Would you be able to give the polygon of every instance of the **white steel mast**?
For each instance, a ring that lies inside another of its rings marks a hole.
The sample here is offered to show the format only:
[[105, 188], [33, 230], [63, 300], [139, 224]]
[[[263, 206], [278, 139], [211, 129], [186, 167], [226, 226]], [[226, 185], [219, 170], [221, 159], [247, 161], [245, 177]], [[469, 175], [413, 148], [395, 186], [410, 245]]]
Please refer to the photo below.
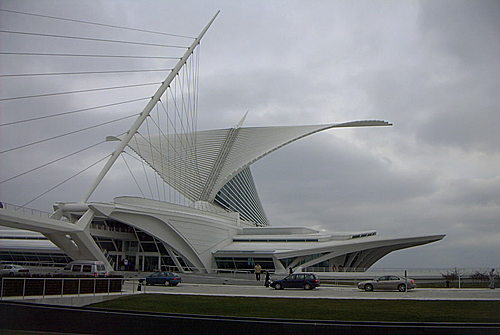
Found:
[[86, 203], [96, 189], [107, 173], [123, 151], [142, 124], [146, 119], [163, 94], [173, 81], [180, 70], [187, 61], [217, 16], [221, 12], [218, 11], [193, 42], [159, 88], [143, 110], [139, 116], [121, 140], [117, 147], [99, 174], [91, 187], [85, 195], [82, 202]]

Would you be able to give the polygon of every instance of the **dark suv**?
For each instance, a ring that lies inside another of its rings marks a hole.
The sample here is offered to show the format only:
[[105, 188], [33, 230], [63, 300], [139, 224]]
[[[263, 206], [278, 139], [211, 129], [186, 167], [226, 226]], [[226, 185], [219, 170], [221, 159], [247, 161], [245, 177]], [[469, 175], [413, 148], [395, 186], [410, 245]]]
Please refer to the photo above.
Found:
[[320, 286], [320, 282], [316, 275], [312, 273], [299, 273], [297, 274], [292, 274], [282, 279], [273, 281], [271, 282], [270, 286], [278, 290], [286, 288], [302, 288], [308, 290], [310, 290]]

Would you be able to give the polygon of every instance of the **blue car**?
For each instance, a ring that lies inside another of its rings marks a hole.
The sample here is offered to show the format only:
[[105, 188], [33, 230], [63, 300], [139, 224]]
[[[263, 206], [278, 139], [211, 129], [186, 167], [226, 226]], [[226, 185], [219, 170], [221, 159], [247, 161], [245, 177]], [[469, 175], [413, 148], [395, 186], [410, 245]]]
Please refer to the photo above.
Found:
[[296, 274], [292, 274], [280, 280], [276, 280], [271, 282], [270, 286], [278, 290], [286, 288], [302, 288], [307, 290], [311, 290], [316, 288], [320, 286], [320, 282], [316, 275], [312, 273], [300, 273]]
[[[180, 276], [178, 274], [170, 272], [156, 272], [146, 277], [145, 280], [145, 284], [148, 285], [158, 285], [173, 286], [177, 286], [182, 281]], [[142, 283], [144, 280], [141, 280]]]

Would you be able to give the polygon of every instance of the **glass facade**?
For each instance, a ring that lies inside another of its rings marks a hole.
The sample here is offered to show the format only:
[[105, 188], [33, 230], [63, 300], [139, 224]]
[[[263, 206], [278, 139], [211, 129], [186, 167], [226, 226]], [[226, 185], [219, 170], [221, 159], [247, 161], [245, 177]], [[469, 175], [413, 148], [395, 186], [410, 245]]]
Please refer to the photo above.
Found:
[[260, 264], [263, 270], [267, 270], [274, 271], [275, 269], [274, 263], [272, 257], [215, 257], [216, 262], [218, 270], [232, 270], [249, 271], [253, 271], [256, 264]]
[[[116, 221], [98, 219], [93, 221], [91, 225], [93, 238], [112, 265], [115, 270], [130, 271], [128, 270], [152, 271], [181, 271], [171, 256], [175, 256], [177, 262], [183, 270], [191, 270], [192, 266], [181, 257], [171, 250], [170, 253], [162, 242], [154, 237], [136, 228]], [[109, 235], [110, 230], [112, 232], [129, 233], [126, 239], [103, 237], [103, 235]]]
[[66, 264], [72, 261], [70, 257], [63, 253], [54, 253], [32, 252], [22, 252], [2, 251], [0, 254], [0, 261], [4, 262], [8, 262], [24, 264], [28, 265], [29, 264], [36, 266], [40, 265], [55, 266], [61, 266]]
[[249, 166], [241, 171], [222, 187], [215, 197], [214, 202], [220, 206], [232, 212], [238, 212], [243, 220], [255, 223], [256, 226], [268, 226], [269, 224], [257, 192]]

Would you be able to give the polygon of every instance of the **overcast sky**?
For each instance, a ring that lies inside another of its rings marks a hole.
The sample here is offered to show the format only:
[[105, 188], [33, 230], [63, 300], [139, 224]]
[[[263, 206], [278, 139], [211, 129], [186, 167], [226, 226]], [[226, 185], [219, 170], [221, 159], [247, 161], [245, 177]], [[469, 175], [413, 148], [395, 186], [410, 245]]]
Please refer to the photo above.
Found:
[[[199, 129], [234, 127], [248, 110], [245, 126], [317, 124], [366, 119], [384, 119], [395, 125], [390, 127], [333, 130], [314, 135], [288, 146], [257, 162], [252, 169], [262, 202], [272, 225], [302, 225], [332, 231], [376, 230], [382, 236], [401, 236], [446, 234], [445, 239], [435, 243], [392, 253], [377, 263], [376, 267], [500, 267], [500, 36], [500, 1], [495, 1], [111, 1], [48, 1], [0, 0], [0, 8], [196, 36], [218, 9], [222, 11], [202, 42], [200, 56]], [[114, 150], [112, 143], [104, 148], [83, 154], [64, 163], [0, 185], [0, 200], [21, 205], [85, 165]], [[99, 134], [41, 144], [35, 148], [0, 154], [0, 181], [103, 138], [118, 133], [118, 127]], [[98, 98], [67, 95], [62, 97], [0, 101], [0, 123], [107, 103]], [[74, 125], [91, 125], [100, 120], [96, 113], [76, 116], [73, 120], [0, 127], [1, 150], [49, 136]], [[91, 36], [102, 33], [98, 28], [0, 11], [0, 29]], [[82, 80], [66, 77], [38, 78], [0, 78], [1, 98], [82, 88]], [[58, 60], [36, 57], [0, 55], [0, 74], [78, 70], [89, 69], [74, 60]], [[71, 47], [49, 39], [0, 33], [0, 52], [63, 52]], [[54, 201], [79, 201], [98, 171], [50, 192], [30, 205], [48, 211]], [[113, 196], [138, 193], [127, 174], [114, 170], [91, 200], [111, 201]], [[115, 101], [151, 96], [156, 87], [151, 86], [115, 94]], [[97, 76], [85, 80], [97, 87], [120, 85], [125, 77]], [[139, 102], [109, 112], [106, 117], [111, 119], [140, 111], [145, 103]], [[164, 79], [161, 73], [135, 75], [130, 82], [158, 82]], [[138, 34], [130, 36], [115, 30], [99, 36], [104, 38], [143, 40]], [[101, 50], [84, 42], [65, 42], [81, 52]], [[160, 54], [162, 50], [126, 45], [137, 54]], [[167, 63], [137, 63], [138, 67], [169, 67]], [[98, 64], [106, 68], [118, 65], [118, 61]], [[133, 119], [120, 122], [123, 132]], [[156, 43], [163, 37], [154, 36]]]

